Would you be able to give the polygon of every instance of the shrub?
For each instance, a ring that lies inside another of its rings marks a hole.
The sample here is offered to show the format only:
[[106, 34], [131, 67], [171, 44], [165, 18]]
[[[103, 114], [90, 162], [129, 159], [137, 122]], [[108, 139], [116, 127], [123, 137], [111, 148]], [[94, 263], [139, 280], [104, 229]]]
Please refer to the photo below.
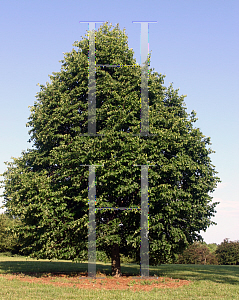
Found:
[[17, 219], [9, 216], [5, 213], [1, 213], [3, 214], [0, 214], [0, 253], [6, 252], [10, 252], [13, 254], [18, 254], [20, 250], [20, 245], [17, 234], [14, 232], [14, 228], [18, 225], [20, 224], [20, 220]]
[[10, 233], [8, 229], [11, 227], [13, 222], [12, 221], [8, 216], [4, 214], [0, 214], [0, 252], [5, 252], [10, 251], [13, 249], [14, 241], [14, 236]]

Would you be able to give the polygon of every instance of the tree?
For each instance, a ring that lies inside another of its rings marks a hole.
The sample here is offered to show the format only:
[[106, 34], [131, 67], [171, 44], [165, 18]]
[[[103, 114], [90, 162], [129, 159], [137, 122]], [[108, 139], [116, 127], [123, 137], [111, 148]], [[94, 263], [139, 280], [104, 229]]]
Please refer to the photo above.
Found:
[[191, 244], [188, 248], [184, 250], [182, 254], [179, 255], [177, 263], [182, 264], [217, 264], [217, 259], [214, 253], [211, 253], [209, 248], [206, 244], [198, 242], [194, 242], [196, 243]]
[[[196, 119], [196, 112], [187, 113], [184, 101], [185, 96], [180, 96], [171, 84], [168, 88], [163, 86], [164, 76], [150, 69], [148, 82], [150, 133], [155, 135], [140, 137], [140, 106], [141, 72], [139, 67], [96, 67], [96, 86], [97, 132], [103, 136], [86, 136], [88, 123], [88, 59], [89, 41], [86, 37], [73, 44], [77, 49], [65, 54], [61, 69], [50, 76], [51, 82], [41, 86], [28, 121], [30, 140], [34, 147], [22, 152], [22, 156], [8, 163], [8, 169], [3, 175], [5, 205], [9, 213], [19, 217], [24, 223], [16, 230], [23, 245], [22, 252], [40, 258], [87, 259], [88, 187], [88, 168], [80, 165], [105, 165], [96, 169], [97, 182], [96, 187], [97, 200], [96, 207], [136, 207], [140, 205], [140, 168], [131, 165], [156, 164], [149, 168], [149, 228], [150, 264], [154, 265], [173, 261], [175, 255], [195, 240], [201, 240], [200, 232], [212, 224], [211, 217], [214, 216], [216, 203], [212, 203], [212, 197], [208, 194], [213, 191], [219, 181], [209, 155], [214, 152], [206, 146], [211, 145], [209, 137], [205, 137], [199, 129], [192, 126]], [[120, 273], [120, 253], [140, 261], [140, 211], [110, 211], [96, 210], [97, 249], [106, 253], [117, 265], [112, 264], [113, 274]], [[133, 50], [129, 48], [125, 31], [106, 23], [95, 33], [96, 64], [136, 65], [136, 61], [133, 57]]]
[[207, 246], [209, 249], [211, 253], [215, 253], [215, 252], [217, 249], [218, 245], [215, 243], [211, 243], [207, 244]]
[[237, 241], [230, 241], [230, 243], [228, 238], [227, 238], [219, 245], [218, 245], [217, 249], [215, 252], [218, 259], [219, 264], [222, 265], [238, 265], [239, 263], [239, 240]]

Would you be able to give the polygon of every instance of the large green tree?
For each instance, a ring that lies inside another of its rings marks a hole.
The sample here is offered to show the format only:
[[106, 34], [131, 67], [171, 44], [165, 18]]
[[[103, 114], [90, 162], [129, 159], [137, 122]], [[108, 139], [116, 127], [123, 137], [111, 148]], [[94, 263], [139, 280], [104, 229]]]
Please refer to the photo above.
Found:
[[[167, 89], [164, 85], [164, 76], [150, 69], [148, 75], [149, 123], [151, 136], [140, 136], [140, 119], [141, 71], [139, 67], [96, 67], [96, 117], [97, 121], [96, 130], [99, 136], [87, 136], [88, 120], [88, 61], [89, 41], [87, 35], [80, 41], [74, 43], [75, 49], [65, 54], [61, 69], [50, 76], [51, 82], [40, 86], [40, 91], [37, 95], [37, 100], [31, 108], [31, 113], [27, 126], [31, 127], [29, 134], [34, 147], [23, 152], [21, 157], [13, 159], [9, 164], [3, 180], [5, 205], [9, 214], [19, 217], [22, 222], [17, 231], [23, 247], [21, 252], [41, 258], [87, 259], [88, 211], [88, 184], [89, 168], [80, 165], [105, 165], [96, 169], [96, 192], [97, 196], [96, 207], [136, 207], [140, 205], [140, 168], [132, 165], [155, 164], [149, 168], [149, 250], [150, 264], [169, 262], [190, 243], [201, 238], [199, 232], [212, 224], [211, 218], [214, 214], [216, 205], [209, 194], [215, 189], [219, 179], [209, 156], [213, 151], [209, 148], [210, 138], [204, 136], [198, 128], [194, 128], [193, 124], [196, 120], [195, 112], [187, 113], [184, 98], [170, 85]], [[120, 253], [140, 261], [140, 211], [96, 211], [96, 228], [97, 248], [118, 261]], [[124, 30], [106, 23], [95, 32], [95, 54], [96, 64], [135, 65], [136, 61], [133, 57], [133, 50], [128, 47], [127, 36]], [[113, 273], [120, 272], [120, 263], [113, 269]]]

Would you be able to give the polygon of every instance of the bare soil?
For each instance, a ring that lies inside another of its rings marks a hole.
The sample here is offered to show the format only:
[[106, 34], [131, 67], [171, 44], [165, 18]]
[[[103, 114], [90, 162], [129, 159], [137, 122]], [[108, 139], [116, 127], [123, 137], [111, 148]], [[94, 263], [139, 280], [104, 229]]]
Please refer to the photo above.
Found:
[[1, 274], [0, 276], [4, 277], [10, 280], [16, 279], [25, 282], [30, 282], [44, 284], [48, 284], [56, 286], [60, 286], [73, 287], [81, 289], [123, 290], [144, 291], [150, 291], [155, 288], [178, 288], [190, 284], [190, 281], [186, 280], [175, 279], [163, 277], [156, 277], [142, 278], [133, 276], [123, 275], [120, 277], [114, 277], [106, 276], [103, 274], [97, 274], [96, 279], [87, 277], [87, 274], [77, 273], [73, 274], [53, 273], [30, 273], [24, 274]]

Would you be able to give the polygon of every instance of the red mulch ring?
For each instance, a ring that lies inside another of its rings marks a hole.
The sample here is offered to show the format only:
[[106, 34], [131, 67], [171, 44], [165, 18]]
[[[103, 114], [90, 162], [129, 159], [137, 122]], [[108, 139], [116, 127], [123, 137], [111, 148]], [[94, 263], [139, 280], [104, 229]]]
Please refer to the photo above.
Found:
[[73, 287], [81, 289], [123, 290], [144, 291], [150, 291], [155, 288], [176, 288], [181, 287], [190, 283], [190, 281], [186, 280], [175, 279], [164, 277], [151, 277], [142, 279], [138, 277], [123, 275], [120, 277], [107, 277], [103, 274], [97, 274], [96, 279], [87, 277], [87, 275], [82, 273], [74, 274], [69, 275], [60, 273], [61, 274], [53, 273], [46, 274], [34, 273], [21, 274], [1, 274], [0, 276], [7, 278], [9, 280], [17, 279], [24, 282], [29, 282], [45, 284], [50, 284], [56, 286], [62, 286]]

